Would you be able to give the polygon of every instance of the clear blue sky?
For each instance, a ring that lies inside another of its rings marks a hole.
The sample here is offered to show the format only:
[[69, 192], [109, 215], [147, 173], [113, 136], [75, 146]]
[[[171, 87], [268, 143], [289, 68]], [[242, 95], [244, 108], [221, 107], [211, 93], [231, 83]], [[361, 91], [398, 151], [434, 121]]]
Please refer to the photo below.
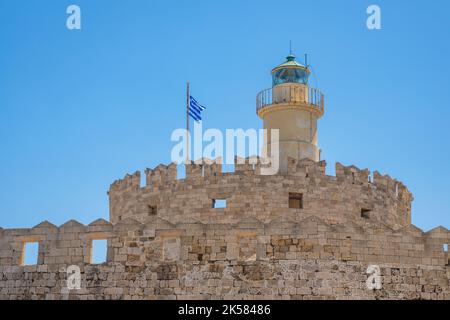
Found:
[[[108, 218], [108, 201], [106, 193], [111, 182], [129, 173], [170, 161], [171, 131], [184, 126], [185, 82], [189, 79], [195, 97], [208, 107], [204, 123], [204, 128], [261, 128], [261, 123], [255, 113], [255, 94], [271, 85], [270, 68], [284, 61], [292, 39], [295, 53], [301, 55], [306, 52], [317, 76], [317, 83], [326, 95], [326, 113], [319, 123], [319, 143], [331, 174], [336, 161], [386, 173], [404, 182], [414, 194], [413, 223], [426, 230], [441, 224], [450, 229], [450, 128], [450, 34], [449, 21], [450, 3], [446, 1], [287, 1], [169, 1], [1, 0], [0, 9], [0, 227], [31, 227], [46, 219], [58, 225], [72, 218], [87, 224], [100, 217]], [[382, 9], [382, 31], [369, 31], [366, 27], [366, 7], [374, 2]], [[80, 5], [82, 13], [82, 31], [69, 31], [66, 27], [66, 7], [71, 4]]]

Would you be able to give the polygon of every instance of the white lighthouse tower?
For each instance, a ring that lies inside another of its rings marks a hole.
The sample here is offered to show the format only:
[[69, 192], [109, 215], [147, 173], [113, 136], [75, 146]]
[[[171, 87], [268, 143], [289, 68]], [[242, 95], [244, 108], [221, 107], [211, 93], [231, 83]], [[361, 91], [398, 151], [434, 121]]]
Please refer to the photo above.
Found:
[[[307, 65], [303, 65], [297, 62], [294, 55], [290, 54], [285, 62], [272, 69], [272, 88], [261, 91], [257, 96], [257, 114], [264, 122], [264, 128], [270, 132], [270, 129], [279, 129], [279, 139], [280, 173], [287, 173], [287, 161], [288, 157], [300, 160], [306, 158], [316, 161], [320, 161], [320, 149], [318, 148], [317, 125], [317, 121], [324, 113], [324, 96], [319, 90], [308, 86], [308, 80], [310, 71]], [[270, 138], [267, 143], [267, 149], [270, 154]]]

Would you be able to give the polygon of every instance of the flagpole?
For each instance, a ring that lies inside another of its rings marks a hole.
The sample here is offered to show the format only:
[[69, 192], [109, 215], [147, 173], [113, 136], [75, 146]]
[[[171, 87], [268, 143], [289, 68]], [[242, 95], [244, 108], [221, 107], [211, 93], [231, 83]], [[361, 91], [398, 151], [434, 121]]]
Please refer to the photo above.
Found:
[[189, 117], [189, 113], [190, 95], [190, 89], [189, 82], [187, 82], [186, 90], [187, 94], [186, 99], [186, 134], [187, 132], [186, 139], [186, 164], [188, 164], [189, 160]]

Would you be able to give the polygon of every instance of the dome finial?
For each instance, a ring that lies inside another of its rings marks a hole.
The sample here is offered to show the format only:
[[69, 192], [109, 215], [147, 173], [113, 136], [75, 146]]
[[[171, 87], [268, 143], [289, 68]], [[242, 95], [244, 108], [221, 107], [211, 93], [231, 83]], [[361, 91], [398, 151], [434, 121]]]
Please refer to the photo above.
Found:
[[295, 60], [295, 56], [292, 51], [292, 42], [290, 39], [289, 44], [289, 54], [286, 59], [288, 60], [286, 61], [293, 61]]

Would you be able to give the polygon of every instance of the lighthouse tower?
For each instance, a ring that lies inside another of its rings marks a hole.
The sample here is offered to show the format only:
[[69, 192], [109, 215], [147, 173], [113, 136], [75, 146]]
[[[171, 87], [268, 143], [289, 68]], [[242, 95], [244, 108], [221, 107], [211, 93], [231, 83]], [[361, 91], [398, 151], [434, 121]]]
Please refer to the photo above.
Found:
[[[300, 160], [306, 158], [316, 161], [320, 161], [320, 149], [318, 148], [317, 125], [317, 121], [324, 113], [324, 96], [319, 90], [308, 86], [308, 80], [310, 73], [309, 68], [297, 62], [294, 55], [290, 54], [285, 62], [272, 69], [272, 88], [264, 90], [258, 93], [256, 101], [257, 113], [264, 123], [264, 127], [270, 134], [270, 129], [279, 129], [279, 147], [280, 173], [286, 173], [288, 157]], [[270, 156], [271, 149], [270, 139], [267, 140], [266, 146]]]

